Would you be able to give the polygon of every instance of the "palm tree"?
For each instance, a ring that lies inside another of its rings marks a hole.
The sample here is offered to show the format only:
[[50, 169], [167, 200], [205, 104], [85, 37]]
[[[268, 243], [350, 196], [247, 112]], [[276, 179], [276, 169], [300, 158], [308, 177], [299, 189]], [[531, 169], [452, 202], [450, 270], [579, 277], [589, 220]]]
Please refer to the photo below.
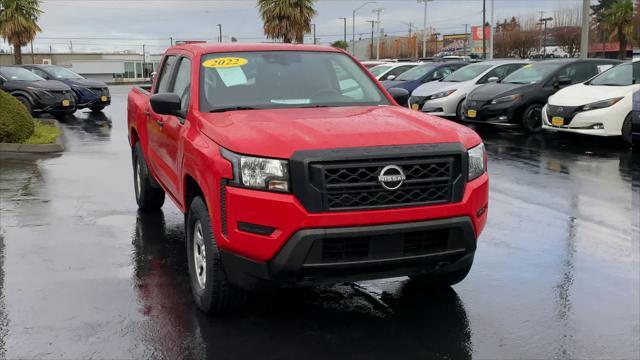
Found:
[[599, 4], [591, 7], [597, 20], [603, 28], [602, 30], [609, 32], [611, 36], [616, 38], [619, 44], [618, 59], [624, 59], [628, 42], [633, 33], [633, 15], [634, 13], [632, 0], [601, 0]]
[[311, 31], [311, 20], [316, 13], [314, 6], [315, 0], [258, 0], [258, 7], [264, 23], [264, 32], [267, 37], [271, 39], [282, 39], [283, 42], [290, 43], [294, 40], [298, 43], [303, 43], [304, 39], [304, 34]]
[[0, 0], [0, 4], [4, 10], [0, 14], [0, 35], [8, 41], [14, 48], [14, 60], [15, 64], [22, 64], [22, 56], [21, 47], [25, 46], [34, 39], [37, 33], [41, 31], [40, 27], [37, 24], [38, 17], [42, 12], [39, 7], [39, 0]]

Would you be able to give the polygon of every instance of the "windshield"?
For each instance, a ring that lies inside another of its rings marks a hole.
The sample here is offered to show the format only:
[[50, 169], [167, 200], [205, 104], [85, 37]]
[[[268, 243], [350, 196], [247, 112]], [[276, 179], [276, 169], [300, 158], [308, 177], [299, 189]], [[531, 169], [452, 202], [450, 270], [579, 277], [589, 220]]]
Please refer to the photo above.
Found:
[[417, 80], [421, 78], [426, 74], [435, 68], [436, 66], [432, 64], [427, 65], [423, 65], [417, 66], [403, 73], [396, 78], [396, 80], [404, 81], [408, 81]]
[[537, 63], [535, 64], [528, 64], [517, 70], [503, 79], [502, 83], [517, 84], [534, 84], [539, 82], [559, 68], [563, 64], [555, 63]]
[[82, 79], [83, 77], [79, 75], [72, 71], [62, 67], [46, 67], [46, 72], [50, 74], [53, 77], [57, 79]]
[[253, 109], [332, 106], [389, 105], [388, 101], [381, 91], [369, 77], [354, 61], [345, 54], [328, 52], [278, 51], [265, 51], [263, 52], [245, 52], [209, 54], [203, 57], [201, 67], [201, 111], [216, 111], [234, 108], [249, 108]]
[[376, 77], [381, 75], [391, 68], [391, 66], [382, 65], [378, 65], [368, 70], [375, 76], [377, 76]]
[[45, 79], [25, 69], [17, 67], [0, 67], [0, 75], [1, 75], [8, 80], [21, 81], [44, 81]]
[[633, 64], [629, 63], [625, 63], [612, 68], [609, 70], [602, 73], [589, 82], [588, 85], [605, 86], [629, 86], [635, 84], [640, 84], [640, 62], [634, 62]]
[[452, 73], [443, 79], [442, 81], [451, 82], [461, 82], [468, 81], [475, 78], [484, 72], [492, 67], [492, 65], [480, 64], [472, 64], [464, 67]]

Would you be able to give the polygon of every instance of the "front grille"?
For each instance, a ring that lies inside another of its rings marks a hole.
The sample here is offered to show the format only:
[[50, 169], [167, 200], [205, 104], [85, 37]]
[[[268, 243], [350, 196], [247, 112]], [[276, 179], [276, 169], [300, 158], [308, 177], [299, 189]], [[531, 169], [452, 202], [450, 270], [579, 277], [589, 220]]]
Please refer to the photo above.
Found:
[[432, 254], [449, 250], [449, 246], [450, 228], [432, 230], [407, 232], [403, 233], [353, 237], [330, 238], [322, 240], [322, 263], [329, 263], [370, 260]]
[[547, 115], [550, 121], [552, 117], [557, 116], [563, 117], [565, 120], [565, 125], [568, 125], [575, 116], [581, 107], [569, 106], [565, 106], [547, 105]]
[[[458, 174], [454, 174], [454, 156], [428, 159], [392, 159], [366, 163], [358, 162], [348, 162], [321, 164], [311, 164], [311, 173], [321, 173], [321, 189], [325, 196], [328, 210], [354, 209], [425, 204], [448, 203], [451, 199], [452, 191], [452, 183]], [[383, 187], [378, 178], [384, 168], [389, 165], [395, 165], [402, 169], [406, 178], [403, 183], [398, 189], [390, 190]]]

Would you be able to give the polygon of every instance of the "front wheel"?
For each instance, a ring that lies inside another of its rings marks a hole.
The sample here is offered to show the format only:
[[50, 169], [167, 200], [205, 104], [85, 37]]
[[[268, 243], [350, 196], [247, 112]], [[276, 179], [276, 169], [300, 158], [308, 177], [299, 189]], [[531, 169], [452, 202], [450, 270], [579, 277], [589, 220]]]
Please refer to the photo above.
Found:
[[429, 289], [442, 288], [449, 287], [458, 283], [465, 279], [470, 271], [473, 264], [469, 264], [463, 268], [452, 272], [446, 273], [423, 274], [421, 275], [410, 276], [411, 281], [417, 285], [422, 288]]
[[622, 138], [625, 143], [629, 145], [633, 145], [632, 132], [632, 125], [631, 114], [625, 118], [622, 128]]
[[536, 133], [541, 131], [542, 125], [542, 105], [538, 104], [533, 104], [526, 108], [523, 114], [522, 119], [522, 126], [525, 131], [529, 133]]
[[161, 208], [165, 199], [165, 193], [163, 189], [156, 187], [152, 185], [149, 171], [142, 151], [139, 142], [137, 142], [133, 150], [132, 159], [134, 171], [134, 187], [136, 199], [139, 209], [144, 210], [157, 210]]
[[225, 273], [221, 257], [213, 231], [207, 207], [202, 197], [196, 197], [192, 202], [186, 218], [187, 250], [189, 272], [193, 298], [198, 308], [207, 314], [224, 314], [240, 308], [245, 304], [246, 293], [230, 284]]
[[458, 121], [462, 121], [464, 119], [463, 108], [464, 102], [467, 100], [465, 99], [464, 99], [458, 103], [456, 110], [456, 117]]

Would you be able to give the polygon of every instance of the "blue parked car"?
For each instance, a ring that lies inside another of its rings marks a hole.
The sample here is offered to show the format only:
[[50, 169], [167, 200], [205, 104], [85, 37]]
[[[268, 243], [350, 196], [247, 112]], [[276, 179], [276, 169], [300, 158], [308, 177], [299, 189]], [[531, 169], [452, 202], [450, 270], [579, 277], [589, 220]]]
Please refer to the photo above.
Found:
[[72, 71], [63, 67], [52, 65], [22, 65], [22, 67], [47, 80], [56, 80], [64, 83], [72, 89], [75, 97], [76, 109], [90, 108], [93, 111], [101, 111], [110, 104], [111, 99], [108, 87], [105, 83], [86, 79]]
[[[470, 64], [466, 62], [433, 62], [417, 66], [401, 74], [396, 79], [382, 81], [382, 85], [388, 90], [392, 88], [401, 88], [407, 90], [410, 94], [419, 86], [427, 82], [439, 80], [462, 67]], [[399, 104], [403, 106], [407, 104]]]

